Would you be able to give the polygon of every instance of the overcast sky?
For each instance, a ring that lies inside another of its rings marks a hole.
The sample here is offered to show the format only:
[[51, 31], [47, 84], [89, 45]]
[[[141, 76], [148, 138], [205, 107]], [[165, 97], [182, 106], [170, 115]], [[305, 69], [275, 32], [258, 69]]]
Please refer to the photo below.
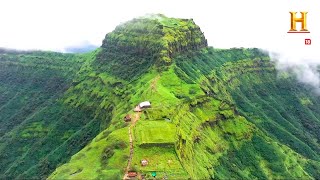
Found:
[[[209, 0], [205, 1], [201, 0], [192, 1], [180, 0], [173, 1], [167, 0], [118, 0], [114, 1], [96, 0], [1, 0], [0, 5], [0, 12], [1, 22], [0, 31], [0, 47], [26, 49], [61, 50], [68, 46], [74, 46], [88, 43], [100, 46], [105, 34], [111, 31], [120, 23], [150, 13], [161, 13], [170, 17], [185, 18], [193, 18], [196, 23], [200, 26], [208, 40], [210, 46], [221, 48], [238, 47], [258, 47], [269, 48], [289, 46], [298, 46], [305, 49], [304, 38], [312, 38], [312, 45], [306, 48], [320, 47], [320, 3], [315, 0], [220, 0]], [[289, 23], [290, 17], [289, 11], [308, 11], [308, 29], [312, 32], [309, 34], [286, 34], [290, 27]]]

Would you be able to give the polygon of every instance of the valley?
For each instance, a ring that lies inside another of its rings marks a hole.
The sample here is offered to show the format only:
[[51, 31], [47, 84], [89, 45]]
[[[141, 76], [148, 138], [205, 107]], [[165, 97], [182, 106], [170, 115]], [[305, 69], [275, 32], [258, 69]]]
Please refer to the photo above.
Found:
[[[107, 34], [100, 48], [86, 54], [65, 54], [49, 52], [13, 53], [0, 53], [0, 121], [2, 125], [0, 129], [0, 179], [139, 179], [165, 178], [173, 179], [319, 179], [320, 165], [320, 109], [320, 98], [306, 85], [300, 84], [292, 74], [279, 74], [268, 54], [256, 48], [242, 48], [220, 49], [209, 47], [200, 27], [196, 25], [192, 19], [183, 19], [169, 18], [163, 15], [155, 15], [150, 17], [137, 18], [116, 27], [114, 31]], [[138, 103], [149, 101], [152, 107], [144, 108], [139, 112], [134, 111]]]

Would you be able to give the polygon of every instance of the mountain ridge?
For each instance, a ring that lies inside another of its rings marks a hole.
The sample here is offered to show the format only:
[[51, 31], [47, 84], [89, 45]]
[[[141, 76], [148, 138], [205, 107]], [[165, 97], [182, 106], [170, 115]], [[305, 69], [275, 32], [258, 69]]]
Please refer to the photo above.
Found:
[[[173, 179], [225, 179], [229, 178], [246, 179], [275, 179], [292, 178], [315, 179], [319, 178], [320, 166], [319, 141], [320, 113], [317, 107], [320, 103], [320, 99], [299, 83], [290, 74], [279, 78], [274, 64], [266, 53], [256, 48], [247, 49], [243, 48], [219, 49], [208, 47], [204, 36], [200, 29], [192, 20], [168, 18], [162, 15], [155, 15], [147, 18], [139, 18], [119, 26], [115, 31], [107, 34], [102, 47], [90, 53], [84, 54], [37, 53], [25, 54], [0, 55], [0, 76], [2, 84], [0, 100], [0, 123], [7, 124], [6, 118], [11, 116], [18, 120], [12, 121], [13, 128], [5, 128], [4, 134], [0, 138], [1, 179], [11, 178], [54, 179], [121, 179], [125, 173], [130, 153], [129, 128], [132, 134], [134, 151], [129, 168], [150, 179], [154, 170], [159, 178], [166, 177]], [[151, 108], [143, 111], [136, 122], [127, 123], [122, 119], [128, 114], [134, 117], [136, 113], [132, 109], [141, 101], [151, 101]], [[20, 87], [20, 79], [25, 74], [30, 75], [22, 81], [27, 83], [24, 89]], [[49, 86], [52, 94], [45, 95], [41, 88]], [[174, 32], [159, 25], [174, 25]], [[34, 97], [40, 97], [46, 102], [44, 106]], [[11, 106], [22, 107], [13, 112], [9, 111]], [[149, 160], [147, 166], [140, 165], [143, 159]], [[35, 104], [30, 110], [26, 109], [31, 103]], [[56, 96], [55, 89], [62, 88]], [[20, 96], [26, 94], [26, 101]], [[27, 95], [34, 90], [35, 95]], [[53, 72], [46, 76], [46, 71]], [[21, 115], [28, 116], [24, 120]]]

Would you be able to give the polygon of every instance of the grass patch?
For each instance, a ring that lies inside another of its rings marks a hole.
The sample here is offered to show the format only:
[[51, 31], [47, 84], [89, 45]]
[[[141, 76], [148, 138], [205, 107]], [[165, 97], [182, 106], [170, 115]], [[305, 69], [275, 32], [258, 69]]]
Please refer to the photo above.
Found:
[[176, 129], [175, 124], [163, 120], [153, 121], [145, 120], [143, 121], [138, 121], [134, 129], [135, 140], [139, 146], [152, 146], [154, 145], [157, 146], [162, 146], [173, 145], [175, 141]]
[[[133, 167], [143, 174], [149, 175], [150, 176], [152, 171], [156, 171], [157, 173], [157, 177], [162, 177], [166, 174], [169, 179], [186, 179], [188, 176], [181, 165], [181, 164], [177, 156], [173, 147], [155, 147], [143, 148], [136, 146], [133, 161], [132, 163]], [[142, 159], [146, 159], [148, 161], [148, 165], [142, 167], [140, 163]]]

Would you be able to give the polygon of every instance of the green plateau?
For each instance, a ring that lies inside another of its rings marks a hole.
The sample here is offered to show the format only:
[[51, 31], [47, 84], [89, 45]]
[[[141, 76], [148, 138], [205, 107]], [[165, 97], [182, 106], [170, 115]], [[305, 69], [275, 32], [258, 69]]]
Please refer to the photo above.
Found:
[[[293, 74], [276, 71], [276, 66], [267, 53], [257, 48], [242, 48], [220, 49], [208, 46], [206, 38], [198, 25], [191, 19], [178, 19], [158, 14], [134, 19], [118, 26], [114, 30], [106, 35], [100, 48], [88, 53], [78, 54], [35, 51], [18, 51], [0, 50], [0, 179], [143, 179], [194, 179], [320, 179], [320, 97], [312, 92], [311, 87], [298, 82]], [[151, 102], [151, 107], [136, 110], [138, 104], [146, 101]]]

